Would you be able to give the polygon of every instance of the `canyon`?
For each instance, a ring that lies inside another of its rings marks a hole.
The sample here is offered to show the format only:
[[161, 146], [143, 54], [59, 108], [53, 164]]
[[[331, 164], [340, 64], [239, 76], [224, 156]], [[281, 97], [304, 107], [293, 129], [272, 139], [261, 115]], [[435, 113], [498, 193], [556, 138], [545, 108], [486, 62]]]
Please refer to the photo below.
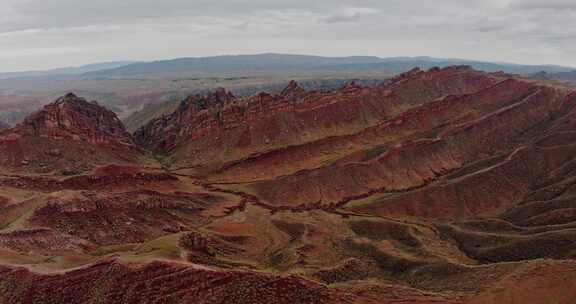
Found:
[[486, 73], [462, 65], [424, 70], [416, 68], [372, 86], [350, 81], [333, 90], [305, 89], [294, 80], [278, 92], [239, 97], [223, 88], [187, 97], [170, 114], [161, 114], [130, 134], [116, 114], [96, 103], [70, 93], [48, 104], [13, 127], [0, 125], [0, 303], [334, 303], [349, 304], [424, 303], [483, 304], [499, 303], [571, 304], [576, 294], [576, 89], [562, 84], [525, 78], [500, 72]]

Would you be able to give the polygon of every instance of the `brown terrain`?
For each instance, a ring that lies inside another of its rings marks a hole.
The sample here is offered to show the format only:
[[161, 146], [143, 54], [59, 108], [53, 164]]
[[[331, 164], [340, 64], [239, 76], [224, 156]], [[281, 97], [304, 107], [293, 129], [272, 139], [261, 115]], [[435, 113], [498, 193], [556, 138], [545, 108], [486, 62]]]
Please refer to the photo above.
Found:
[[0, 132], [0, 303], [228, 303], [457, 304], [573, 304], [576, 296], [576, 93], [571, 88], [502, 74], [480, 72], [464, 66], [423, 71], [416, 69], [369, 88], [352, 81], [333, 91], [309, 91], [292, 82], [280, 93], [237, 97], [225, 89], [186, 98], [172, 114], [162, 115], [130, 135], [114, 113], [70, 93], [32, 115], [16, 126]]

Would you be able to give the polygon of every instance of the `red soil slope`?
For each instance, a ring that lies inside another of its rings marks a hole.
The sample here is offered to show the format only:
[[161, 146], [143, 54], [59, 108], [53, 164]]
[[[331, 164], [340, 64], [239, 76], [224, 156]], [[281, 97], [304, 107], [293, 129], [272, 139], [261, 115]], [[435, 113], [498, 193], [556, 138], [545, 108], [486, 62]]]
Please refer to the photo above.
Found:
[[[282, 277], [249, 272], [212, 270], [207, 268], [166, 262], [156, 262], [144, 265], [126, 265], [113, 261], [107, 261], [101, 263], [66, 273], [47, 275], [36, 274], [24, 269], [0, 267], [0, 293], [4, 294], [8, 292], [11, 296], [7, 303], [20, 303], [24, 304], [41, 303], [89, 303], [93, 302], [106, 303], [194, 303], [202, 304], [219, 303], [243, 303], [247, 304], [258, 303], [307, 303], [311, 304], [330, 303], [354, 303], [346, 299], [346, 294], [296, 277]], [[12, 282], [18, 282], [17, 286]]]

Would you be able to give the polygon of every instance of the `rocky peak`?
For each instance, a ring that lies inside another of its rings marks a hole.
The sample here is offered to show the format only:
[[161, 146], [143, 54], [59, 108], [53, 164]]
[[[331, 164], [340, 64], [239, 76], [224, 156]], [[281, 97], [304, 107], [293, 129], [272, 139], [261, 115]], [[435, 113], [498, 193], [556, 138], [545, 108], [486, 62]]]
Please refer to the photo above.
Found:
[[396, 78], [398, 78], [402, 79], [414, 77], [424, 72], [424, 71], [419, 68], [420, 67], [416, 67], [408, 71], [397, 76]]
[[18, 125], [15, 129], [16, 132], [22, 135], [87, 141], [93, 144], [109, 144], [118, 143], [131, 145], [132, 141], [130, 136], [125, 129], [122, 123], [114, 113], [94, 103], [89, 102], [85, 99], [79, 97], [71, 92], [27, 117], [24, 122]]
[[66, 95], [59, 98], [53, 103], [57, 104], [61, 104], [68, 103], [81, 102], [85, 101], [84, 99], [79, 97], [73, 93], [71, 92], [67, 94]]
[[355, 80], [350, 80], [343, 84], [338, 90], [338, 91], [346, 93], [349, 92], [354, 92], [358, 90], [365, 88]]
[[225, 89], [220, 87], [221, 88], [217, 88], [214, 92], [208, 94], [208, 99], [212, 99], [223, 103], [228, 102], [236, 98], [235, 97], [231, 92], [230, 92]]
[[443, 68], [442, 69], [438, 68], [439, 71], [458, 72], [468, 72], [475, 71], [471, 66], [467, 65], [453, 65], [455, 66], [450, 66]]
[[217, 88], [217, 89], [208, 93], [204, 95], [198, 94], [189, 96], [181, 103], [179, 108], [176, 112], [193, 112], [193, 113], [210, 108], [216, 106], [223, 105], [227, 103], [232, 102], [236, 97], [230, 92], [223, 88]]
[[399, 83], [405, 80], [414, 78], [421, 74], [427, 73], [418, 67], [416, 67], [412, 69], [408, 71], [395, 76], [386, 81], [385, 81], [378, 87], [384, 88], [391, 85], [398, 83]]
[[301, 87], [300, 86], [296, 81], [292, 80], [293, 81], [290, 81], [286, 88], [280, 93], [280, 95], [288, 99], [292, 99], [300, 97], [307, 92], [306, 91], [306, 90]]

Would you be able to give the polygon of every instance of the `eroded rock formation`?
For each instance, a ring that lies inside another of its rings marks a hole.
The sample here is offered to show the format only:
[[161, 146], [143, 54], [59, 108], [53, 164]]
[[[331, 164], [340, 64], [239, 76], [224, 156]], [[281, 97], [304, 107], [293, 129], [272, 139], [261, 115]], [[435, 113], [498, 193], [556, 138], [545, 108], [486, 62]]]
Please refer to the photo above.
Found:
[[73, 174], [88, 170], [98, 165], [113, 163], [137, 163], [142, 153], [140, 149], [135, 146], [131, 136], [125, 129], [122, 123], [114, 113], [100, 106], [94, 102], [89, 102], [72, 94], [68, 94], [27, 117], [25, 121], [12, 128], [0, 131], [0, 166], [13, 171], [41, 172], [45, 173], [60, 169], [63, 174]]
[[260, 93], [248, 98], [238, 98], [224, 89], [187, 98], [174, 113], [158, 118], [135, 133], [133, 140], [113, 113], [70, 94], [45, 107], [14, 128], [0, 131], [0, 266], [0, 303], [340, 303], [345, 304], [428, 303], [489, 304], [500, 303], [568, 303], [576, 297], [576, 203], [576, 92], [564, 86], [554, 86], [499, 73], [484, 73], [460, 66], [424, 71], [415, 69], [370, 88], [351, 81], [332, 91], [306, 91], [294, 81], [277, 94]]
[[[181, 168], [196, 168], [199, 173], [220, 168], [227, 163], [244, 159], [254, 154], [319, 140], [331, 136], [349, 135], [375, 125], [386, 118], [390, 118], [407, 109], [448, 95], [471, 93], [494, 84], [499, 80], [489, 75], [471, 71], [463, 66], [439, 70], [413, 72], [411, 77], [399, 78], [385, 85], [375, 88], [362, 87], [352, 82], [333, 92], [305, 92], [293, 82], [281, 93], [276, 95], [261, 93], [246, 99], [239, 99], [222, 89], [205, 96], [192, 96], [185, 100], [173, 114], [154, 120], [135, 133], [135, 140], [144, 147], [162, 155], [169, 155], [163, 162], [174, 169]], [[216, 155], [210, 151], [220, 151]]]

